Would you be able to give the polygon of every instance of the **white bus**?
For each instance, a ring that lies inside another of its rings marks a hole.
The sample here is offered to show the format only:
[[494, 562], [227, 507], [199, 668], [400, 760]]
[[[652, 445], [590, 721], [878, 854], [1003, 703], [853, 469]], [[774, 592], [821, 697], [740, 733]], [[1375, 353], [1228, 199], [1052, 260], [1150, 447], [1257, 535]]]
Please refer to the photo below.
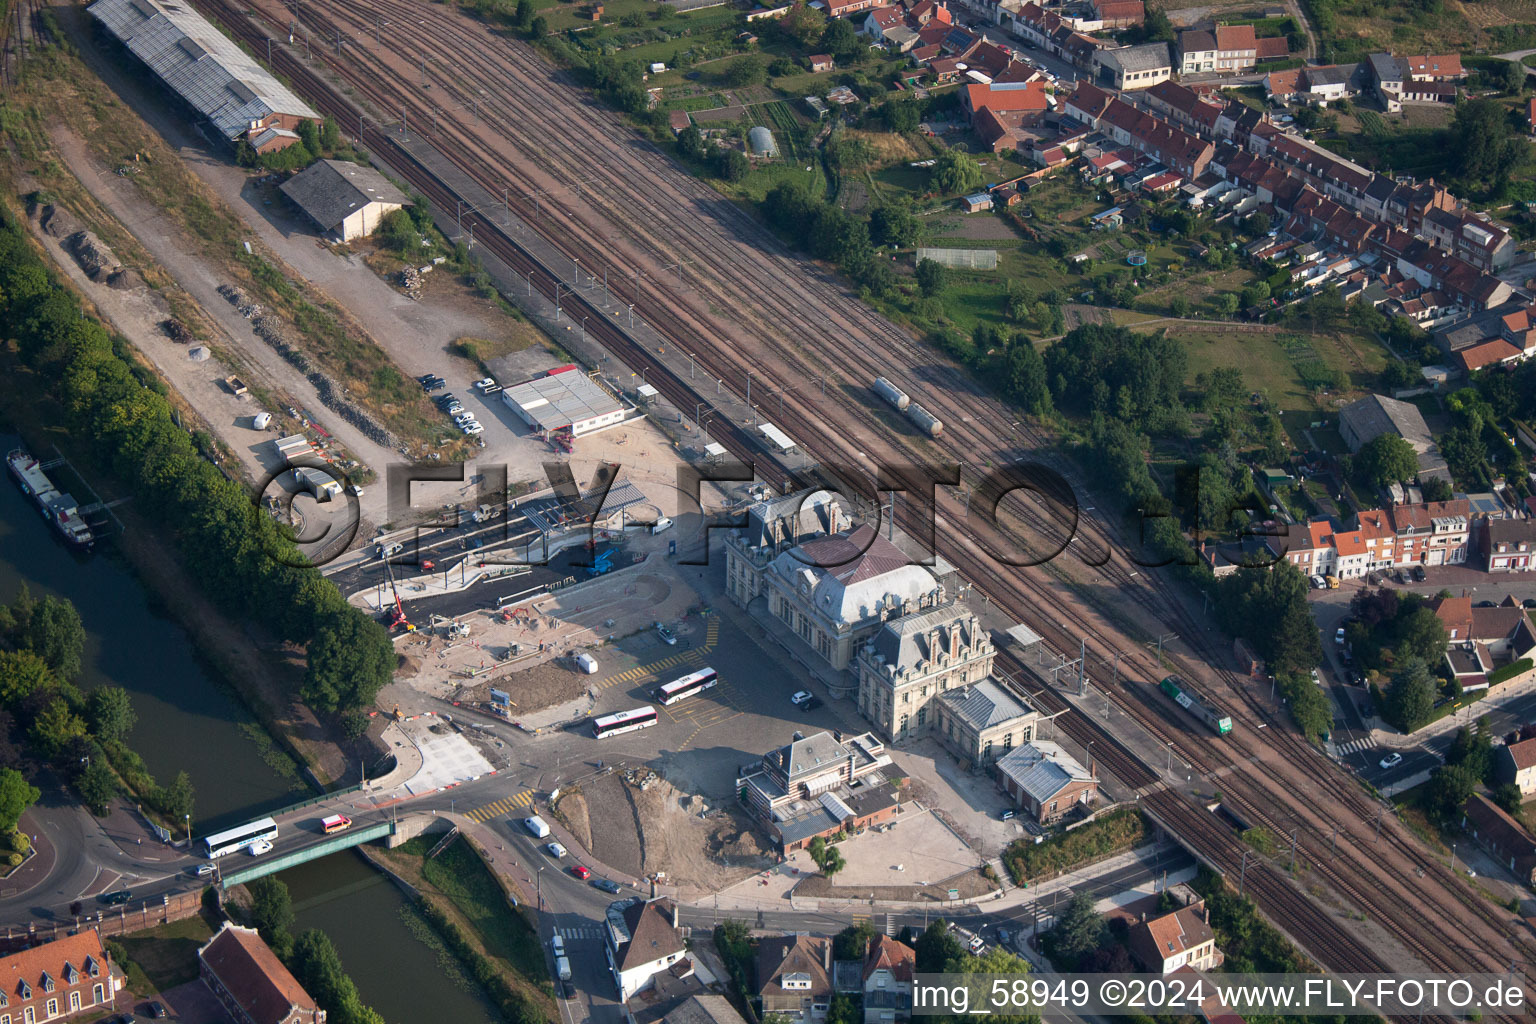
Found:
[[262, 842], [269, 843], [278, 836], [277, 823], [269, 817], [205, 837], [204, 842], [207, 855], [211, 859], [243, 850]]
[[656, 725], [658, 721], [658, 713], [653, 707], [647, 706], [596, 718], [593, 722], [593, 733], [596, 738], [604, 738]]
[[659, 686], [652, 692], [653, 699], [662, 705], [666, 706], [695, 695], [715, 685], [718, 678], [715, 669], [707, 667]]

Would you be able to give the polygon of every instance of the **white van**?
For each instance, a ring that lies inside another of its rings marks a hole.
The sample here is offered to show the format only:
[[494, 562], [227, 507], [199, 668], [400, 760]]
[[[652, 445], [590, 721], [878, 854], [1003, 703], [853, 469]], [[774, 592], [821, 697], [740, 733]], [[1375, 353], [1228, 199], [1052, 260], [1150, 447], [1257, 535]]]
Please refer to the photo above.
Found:
[[553, 952], [556, 958], [561, 958], [565, 956], [565, 950], [563, 937], [557, 933], [552, 938], [551, 943]]
[[576, 660], [576, 664], [579, 670], [585, 674], [595, 674], [600, 670], [596, 659], [587, 653], [584, 652], [577, 655]]
[[669, 529], [674, 525], [673, 520], [668, 517], [663, 516], [652, 525], [651, 530], [652, 535], [659, 534]]
[[523, 824], [530, 833], [537, 838], [542, 839], [548, 837], [551, 831], [547, 823], [543, 821], [541, 817], [536, 815], [528, 817], [523, 820]]
[[566, 982], [570, 981], [572, 976], [569, 962], [566, 957], [562, 956], [556, 958], [556, 969], [558, 977], [562, 982]]

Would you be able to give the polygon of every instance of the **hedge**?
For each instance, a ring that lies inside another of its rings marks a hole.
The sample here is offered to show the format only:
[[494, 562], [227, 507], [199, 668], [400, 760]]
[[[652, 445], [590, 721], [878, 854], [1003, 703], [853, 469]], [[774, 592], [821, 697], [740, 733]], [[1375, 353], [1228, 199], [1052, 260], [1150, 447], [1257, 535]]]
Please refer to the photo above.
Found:
[[1147, 822], [1139, 810], [1127, 807], [1103, 816], [1091, 823], [1036, 844], [1032, 840], [1020, 839], [1013, 842], [1004, 852], [1002, 858], [1016, 884], [1021, 885], [1030, 880], [1056, 876], [1068, 870], [1134, 847], [1144, 841], [1148, 834]]
[[1526, 657], [1487, 674], [1487, 681], [1491, 687], [1530, 670], [1533, 666], [1533, 660]]

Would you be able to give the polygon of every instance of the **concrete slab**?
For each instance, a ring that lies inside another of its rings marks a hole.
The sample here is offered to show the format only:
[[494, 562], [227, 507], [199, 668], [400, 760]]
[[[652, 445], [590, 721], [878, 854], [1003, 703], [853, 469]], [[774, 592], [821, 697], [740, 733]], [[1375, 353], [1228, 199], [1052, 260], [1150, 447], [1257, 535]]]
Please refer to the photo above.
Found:
[[891, 751], [893, 761], [918, 783], [917, 794], [920, 803], [942, 809], [943, 815], [968, 843], [981, 854], [993, 857], [1011, 842], [1025, 833], [1018, 819], [1001, 821], [1001, 812], [1012, 806], [988, 773], [971, 774], [961, 770], [959, 764], [934, 739], [924, 739]]
[[434, 733], [428, 719], [407, 724], [414, 727], [411, 734], [423, 758], [422, 767], [405, 787], [416, 795], [483, 775], [494, 767], [465, 737], [453, 731], [445, 724], [438, 722], [434, 727], [445, 731]]

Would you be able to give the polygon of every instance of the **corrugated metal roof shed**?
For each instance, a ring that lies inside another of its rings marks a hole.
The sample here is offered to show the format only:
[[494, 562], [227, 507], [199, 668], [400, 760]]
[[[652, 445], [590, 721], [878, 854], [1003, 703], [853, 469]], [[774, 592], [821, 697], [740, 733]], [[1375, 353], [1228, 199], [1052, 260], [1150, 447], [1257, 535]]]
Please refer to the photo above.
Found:
[[238, 138], [250, 128], [252, 122], [276, 113], [319, 121], [319, 115], [198, 13], [183, 4], [161, 0], [99, 0], [87, 10], [154, 73], [230, 139]]
[[528, 381], [503, 390], [503, 398], [506, 403], [519, 409], [523, 415], [541, 429], [553, 431], [572, 427], [587, 421], [620, 412], [623, 408], [613, 396], [580, 372], [568, 371]]

